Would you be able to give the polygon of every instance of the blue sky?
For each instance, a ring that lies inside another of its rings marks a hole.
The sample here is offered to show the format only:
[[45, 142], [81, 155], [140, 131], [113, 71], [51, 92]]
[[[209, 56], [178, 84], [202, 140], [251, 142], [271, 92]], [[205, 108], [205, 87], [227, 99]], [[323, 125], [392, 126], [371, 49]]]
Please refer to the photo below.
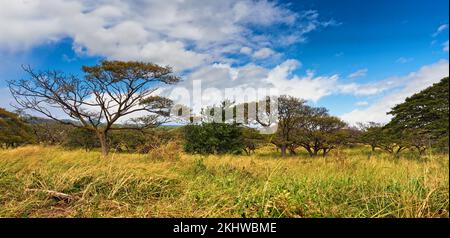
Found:
[[0, 0], [0, 67], [0, 106], [9, 108], [11, 100], [4, 81], [25, 76], [20, 69], [20, 64], [29, 64], [38, 69], [56, 69], [77, 74], [82, 65], [92, 65], [102, 59], [139, 60], [172, 65], [184, 81], [181, 85], [187, 85], [195, 79], [202, 79], [205, 86], [228, 87], [267, 85], [276, 87], [282, 92], [307, 99], [311, 104], [327, 107], [332, 114], [352, 123], [359, 121], [387, 121], [386, 111], [404, 98], [429, 86], [448, 74], [448, 44], [449, 2], [445, 0], [421, 1], [363, 1], [359, 0], [245, 1], [186, 1], [181, 4], [177, 1], [98, 1], [94, 3], [82, 0], [14, 1]]

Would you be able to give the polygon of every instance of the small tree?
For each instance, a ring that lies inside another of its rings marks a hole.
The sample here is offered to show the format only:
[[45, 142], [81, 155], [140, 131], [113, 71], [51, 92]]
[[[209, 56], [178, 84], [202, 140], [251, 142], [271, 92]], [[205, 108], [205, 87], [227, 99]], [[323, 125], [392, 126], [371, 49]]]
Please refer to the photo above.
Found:
[[[270, 140], [270, 142], [280, 149], [282, 157], [286, 157], [288, 149], [292, 154], [294, 151], [294, 143], [293, 136], [294, 132], [297, 128], [301, 127], [303, 122], [302, 119], [309, 107], [306, 105], [306, 101], [292, 96], [282, 95], [276, 100], [269, 97], [264, 101], [256, 102], [253, 107], [256, 108], [255, 121], [261, 126], [268, 128], [277, 123], [277, 130]], [[250, 114], [249, 112], [250, 104], [246, 104], [246, 113]], [[249, 115], [244, 118], [249, 120]], [[271, 109], [276, 107], [277, 111]], [[264, 110], [261, 110], [264, 106]]]
[[[172, 101], [166, 98], [152, 95], [157, 89], [157, 83], [170, 84], [177, 83], [180, 79], [173, 75], [171, 67], [162, 67], [155, 64], [138, 62], [103, 61], [99, 64], [91, 67], [85, 66], [81, 68], [85, 74], [82, 78], [72, 75], [67, 75], [58, 71], [36, 72], [28, 66], [23, 69], [30, 75], [29, 79], [9, 81], [9, 88], [20, 109], [36, 111], [58, 122], [93, 131], [99, 139], [103, 155], [108, 155], [110, 148], [108, 142], [108, 133], [113, 130], [136, 129], [140, 130], [157, 126], [164, 122], [169, 114]], [[133, 119], [124, 126], [117, 126], [119, 120], [139, 112], [146, 112], [151, 114]], [[60, 108], [71, 120], [66, 120], [57, 116], [50, 108]]]
[[359, 126], [363, 132], [362, 133], [360, 137], [360, 142], [367, 145], [371, 146], [371, 150], [373, 153], [378, 146], [383, 138], [383, 125], [379, 123], [371, 122], [370, 122], [366, 124], [360, 123]]
[[295, 143], [306, 149], [311, 157], [313, 156], [317, 156], [320, 151], [322, 151], [324, 156], [338, 145], [345, 143], [346, 139], [346, 133], [342, 130], [347, 125], [337, 117], [329, 116], [326, 109], [322, 108], [309, 108], [309, 113], [304, 116], [302, 125], [296, 132]]
[[402, 131], [397, 130], [396, 128], [392, 128], [387, 125], [386, 124], [379, 132], [382, 137], [381, 138], [377, 146], [383, 150], [397, 157], [399, 156], [401, 152], [407, 149], [409, 145], [407, 140], [403, 137]]
[[242, 128], [235, 124], [217, 123], [213, 122], [211, 123], [204, 123], [200, 125], [187, 125], [184, 129], [184, 138], [185, 142], [184, 147], [185, 151], [189, 153], [210, 154], [223, 154], [227, 153], [236, 154], [240, 154], [244, 148], [244, 144], [242, 132]]

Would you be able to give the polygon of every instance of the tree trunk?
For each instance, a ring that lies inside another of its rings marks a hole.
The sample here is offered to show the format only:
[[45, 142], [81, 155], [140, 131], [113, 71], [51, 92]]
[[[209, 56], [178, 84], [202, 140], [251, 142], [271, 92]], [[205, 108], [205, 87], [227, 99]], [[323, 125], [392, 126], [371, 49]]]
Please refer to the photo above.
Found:
[[419, 153], [419, 156], [421, 156], [425, 153], [427, 148], [425, 147], [421, 148], [423, 147], [417, 146], [416, 147]]
[[296, 155], [295, 149], [291, 147], [289, 149], [289, 154], [292, 155]]
[[103, 156], [107, 156], [109, 153], [109, 149], [110, 151], [109, 145], [107, 139], [107, 132], [105, 131], [100, 131], [102, 132], [97, 132], [97, 135], [99, 139], [101, 147], [102, 153]]
[[282, 144], [280, 149], [281, 151], [281, 153], [282, 157], [286, 157], [287, 146], [284, 144]]
[[319, 152], [319, 149], [315, 148], [314, 147], [314, 151], [313, 154], [315, 158], [318, 154]]
[[395, 152], [395, 156], [398, 157], [399, 157], [399, 156], [401, 152], [404, 148], [405, 147], [399, 147]]
[[309, 147], [305, 147], [305, 148], [309, 154], [310, 157], [313, 157], [314, 155], [312, 151]]

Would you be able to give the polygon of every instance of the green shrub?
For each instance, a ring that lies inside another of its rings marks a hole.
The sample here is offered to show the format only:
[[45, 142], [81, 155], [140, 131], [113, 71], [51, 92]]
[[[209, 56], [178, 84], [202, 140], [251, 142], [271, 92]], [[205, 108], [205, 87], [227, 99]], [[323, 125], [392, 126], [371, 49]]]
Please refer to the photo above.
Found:
[[205, 123], [201, 125], [189, 125], [184, 128], [184, 150], [189, 153], [210, 154], [226, 154], [224, 153], [241, 154], [245, 146], [243, 139], [243, 132], [241, 127], [236, 124], [214, 123]]

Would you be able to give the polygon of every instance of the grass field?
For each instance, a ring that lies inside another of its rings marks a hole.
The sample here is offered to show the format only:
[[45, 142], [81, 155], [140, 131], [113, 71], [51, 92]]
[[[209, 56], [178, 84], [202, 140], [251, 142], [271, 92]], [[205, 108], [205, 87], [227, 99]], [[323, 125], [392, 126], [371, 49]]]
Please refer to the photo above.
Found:
[[[348, 149], [330, 154], [327, 158], [309, 158], [305, 154], [281, 160], [271, 148], [265, 148], [250, 156], [205, 156], [180, 154], [179, 158], [154, 160], [152, 155], [122, 154], [113, 154], [103, 159], [99, 152], [70, 151], [55, 147], [30, 146], [11, 150], [0, 150], [0, 217], [449, 217], [449, 155], [432, 155], [419, 159], [412, 156], [396, 159], [381, 153], [369, 157], [366, 148]], [[67, 194], [68, 198], [57, 196], [55, 192]]]

